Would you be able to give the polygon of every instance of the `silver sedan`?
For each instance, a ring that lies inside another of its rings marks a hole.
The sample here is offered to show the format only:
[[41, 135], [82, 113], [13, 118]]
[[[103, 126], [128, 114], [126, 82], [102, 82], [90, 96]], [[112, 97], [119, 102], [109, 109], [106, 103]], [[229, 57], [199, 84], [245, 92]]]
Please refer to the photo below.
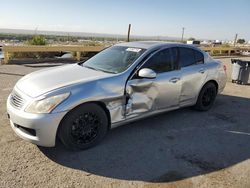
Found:
[[38, 145], [49, 147], [55, 146], [56, 138], [60, 139], [65, 146], [70, 149], [85, 149], [93, 146], [103, 139], [109, 129], [113, 128], [126, 123], [160, 113], [192, 105], [196, 109], [202, 111], [210, 110], [218, 93], [222, 92], [226, 83], [225, 67], [219, 62], [212, 59], [208, 54], [193, 46], [175, 43], [153, 42], [131, 42], [118, 44], [102, 51], [85, 62], [76, 63], [42, 70], [29, 74], [20, 79], [15, 86], [7, 101], [7, 108], [11, 126], [17, 135], [26, 140]]

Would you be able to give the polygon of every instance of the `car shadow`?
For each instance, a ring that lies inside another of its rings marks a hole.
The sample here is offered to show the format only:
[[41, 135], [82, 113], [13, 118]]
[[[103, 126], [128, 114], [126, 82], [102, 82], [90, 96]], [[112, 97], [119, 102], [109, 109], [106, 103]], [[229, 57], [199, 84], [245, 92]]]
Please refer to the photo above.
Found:
[[101, 176], [125, 180], [134, 180], [152, 182], [169, 182], [209, 173], [215, 171], [226, 168], [250, 158], [250, 118], [249, 114], [250, 110], [250, 99], [224, 95], [219, 95], [213, 108], [207, 112], [199, 112], [186, 108], [166, 113], [125, 125], [117, 128], [110, 131], [106, 137], [98, 146], [84, 151], [74, 152], [66, 150], [60, 143], [54, 148], [47, 148], [39, 147], [43, 154], [55, 162], [64, 166]]

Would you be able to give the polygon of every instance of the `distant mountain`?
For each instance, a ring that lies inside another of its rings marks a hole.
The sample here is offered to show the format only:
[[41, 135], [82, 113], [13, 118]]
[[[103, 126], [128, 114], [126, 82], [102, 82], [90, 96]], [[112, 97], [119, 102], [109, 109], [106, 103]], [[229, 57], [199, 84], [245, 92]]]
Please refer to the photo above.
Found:
[[[15, 29], [12, 29], [0, 28], [0, 33], [9, 34], [27, 34], [31, 35], [37, 33], [35, 34], [49, 35], [66, 36], [71, 35], [69, 36], [82, 37], [98, 37], [117, 38], [124, 38], [128, 37], [126, 35], [114, 34], [96, 33], [77, 32], [73, 32], [55, 31], [44, 31], [40, 30], [34, 31], [36, 30]], [[131, 35], [130, 39], [136, 39], [155, 40], [179, 40], [181, 39], [177, 37], [159, 36], [145, 36], [135, 35]]]

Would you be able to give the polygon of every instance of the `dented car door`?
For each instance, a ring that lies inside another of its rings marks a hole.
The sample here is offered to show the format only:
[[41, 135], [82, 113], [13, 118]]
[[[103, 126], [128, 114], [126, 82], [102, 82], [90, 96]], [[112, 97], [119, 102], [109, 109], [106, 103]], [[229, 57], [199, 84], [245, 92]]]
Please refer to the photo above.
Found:
[[179, 64], [181, 69], [182, 85], [180, 97], [180, 106], [193, 105], [196, 101], [196, 97], [205, 81], [207, 76], [207, 67], [204, 63], [204, 57], [202, 53], [198, 51], [188, 48], [180, 47], [179, 50]]
[[[146, 60], [130, 80], [128, 80], [126, 87], [127, 102], [126, 107], [126, 117], [134, 117], [142, 113], [153, 112], [151, 111], [178, 107], [181, 87], [181, 82], [180, 71], [177, 67], [177, 49], [166, 48], [158, 51], [154, 54], [147, 60]], [[144, 68], [147, 68], [154, 71], [156, 73], [156, 77], [152, 79], [139, 77], [138, 72]]]

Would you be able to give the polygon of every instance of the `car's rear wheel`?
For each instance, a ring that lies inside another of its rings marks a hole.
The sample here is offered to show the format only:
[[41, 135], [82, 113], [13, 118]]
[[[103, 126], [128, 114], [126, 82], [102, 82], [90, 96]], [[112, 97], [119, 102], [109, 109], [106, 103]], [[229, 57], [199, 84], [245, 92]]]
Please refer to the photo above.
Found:
[[200, 92], [196, 103], [194, 107], [195, 107], [196, 110], [205, 111], [209, 110], [212, 106], [214, 102], [217, 95], [217, 89], [215, 84], [211, 82], [208, 82], [208, 83], [204, 85]]
[[94, 146], [103, 139], [107, 132], [108, 128], [108, 118], [104, 110], [99, 105], [92, 103], [88, 103], [80, 106], [74, 109], [67, 114], [63, 119], [60, 125], [58, 135], [63, 144], [69, 149], [74, 150], [83, 150]]

